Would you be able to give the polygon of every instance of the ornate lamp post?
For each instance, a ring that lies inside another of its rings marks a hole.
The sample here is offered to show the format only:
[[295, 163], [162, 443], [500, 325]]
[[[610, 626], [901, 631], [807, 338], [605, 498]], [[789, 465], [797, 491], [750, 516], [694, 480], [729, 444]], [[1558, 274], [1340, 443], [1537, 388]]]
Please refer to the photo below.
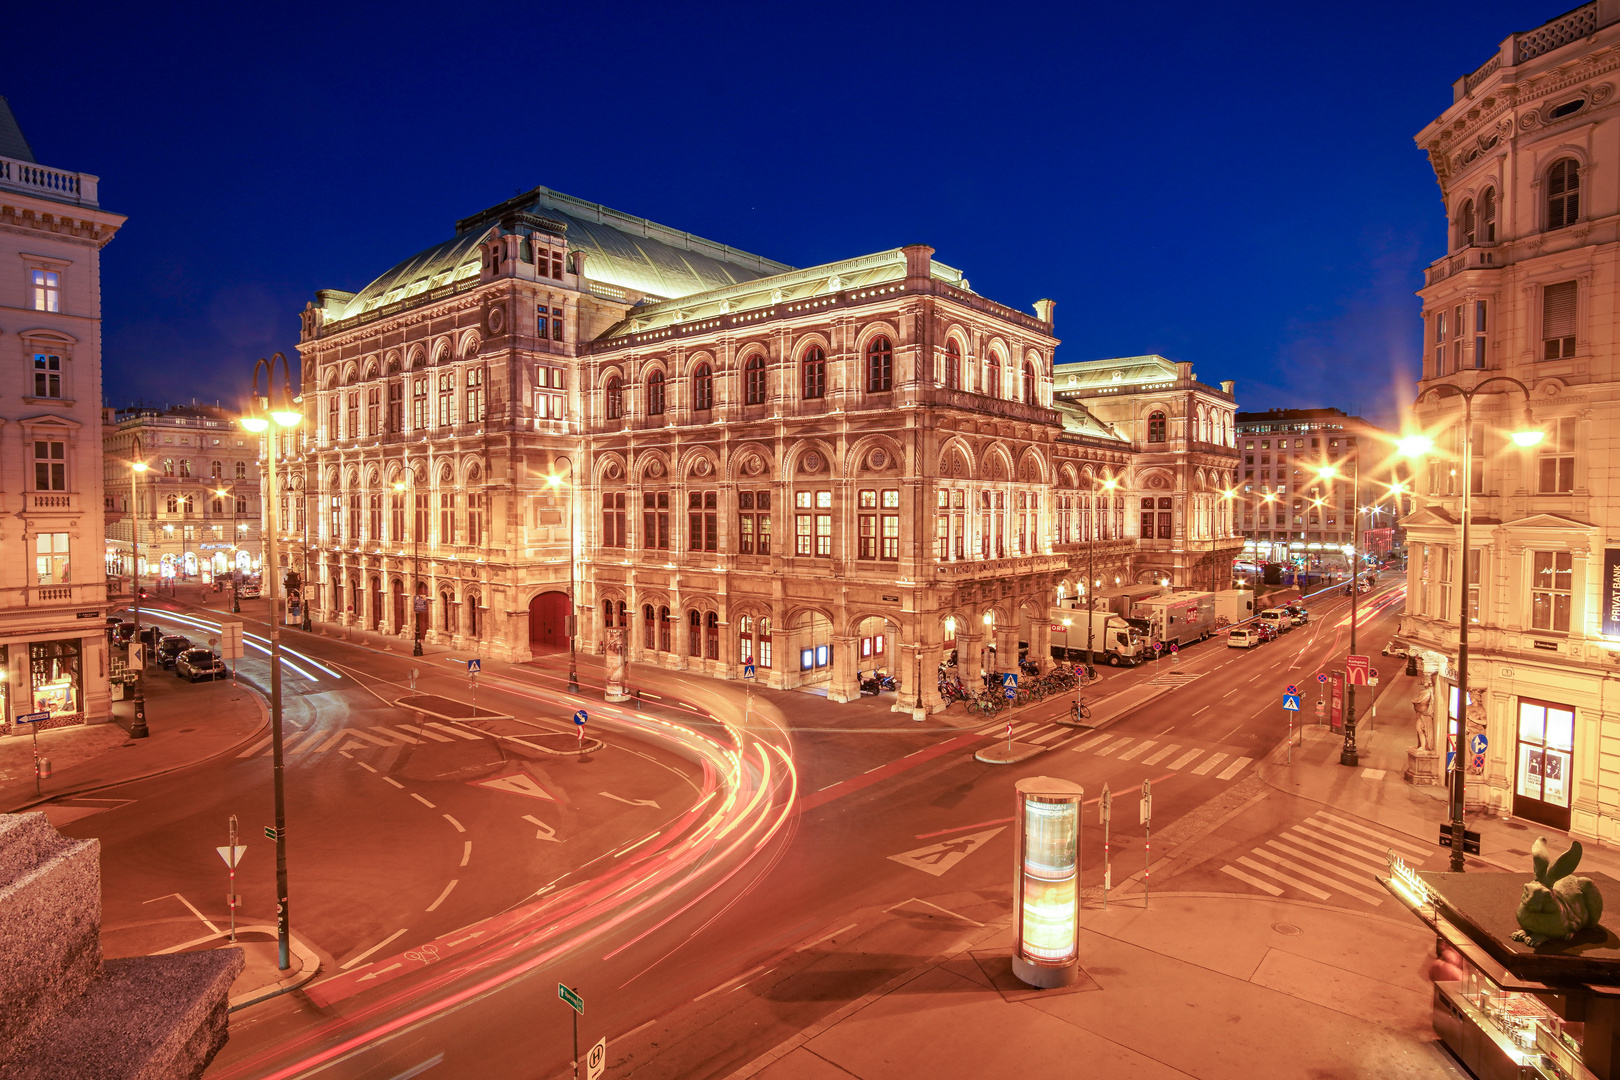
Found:
[[[1351, 456], [1352, 471], [1351, 475], [1353, 508], [1352, 513], [1352, 537], [1348, 552], [1351, 569], [1351, 617], [1349, 651], [1354, 656], [1357, 650], [1358, 604], [1360, 573], [1359, 546], [1356, 542], [1359, 532], [1359, 444]], [[1359, 754], [1356, 742], [1356, 713], [1354, 684], [1346, 683], [1347, 694], [1343, 745], [1339, 764], [1353, 767], [1359, 765]], [[1339, 468], [1333, 465], [1326, 465], [1316, 469], [1321, 479], [1329, 481], [1340, 475]]]
[[[567, 627], [569, 638], [570, 658], [567, 690], [578, 692], [576, 644], [575, 561], [575, 501], [577, 486], [573, 481], [571, 460], [564, 456], [556, 459], [557, 463], [567, 462], [569, 473], [569, 574]], [[547, 476], [547, 483], [555, 489], [561, 486], [563, 479], [561, 474], [554, 472]]]
[[[279, 605], [277, 541], [278, 527], [277, 512], [278, 431], [272, 431], [272, 424], [281, 429], [294, 428], [303, 418], [293, 406], [288, 361], [279, 351], [269, 360], [260, 359], [254, 368], [250, 413], [238, 420], [244, 429], [266, 437], [267, 491], [266, 579], [270, 589], [270, 650], [273, 774], [276, 858], [278, 965], [283, 972], [289, 968], [289, 925], [284, 780], [283, 722], [281, 694], [281, 658], [279, 637], [282, 614]], [[278, 366], [281, 380], [279, 388], [275, 385]], [[264, 374], [263, 394], [260, 390], [260, 372]]]
[[144, 669], [145, 643], [141, 636], [140, 615], [139, 497], [137, 484], [139, 476], [148, 470], [147, 462], [140, 459], [141, 441], [140, 433], [136, 431], [132, 435], [130, 523], [132, 544], [132, 588], [134, 605], [135, 647], [142, 654], [143, 663], [137, 668], [133, 704], [133, 715], [129, 734], [132, 739], [148, 737], [150, 733], [146, 719], [144, 695]]
[[[1462, 582], [1459, 604], [1458, 665], [1458, 716], [1454, 732], [1455, 746], [1448, 778], [1451, 827], [1450, 871], [1463, 872], [1465, 868], [1464, 827], [1463, 719], [1467, 713], [1469, 668], [1468, 663], [1470, 580], [1469, 568], [1472, 470], [1472, 400], [1485, 387], [1498, 382], [1509, 384], [1525, 395], [1525, 410], [1521, 428], [1512, 434], [1513, 442], [1522, 447], [1534, 446], [1542, 440], [1543, 433], [1535, 427], [1531, 413], [1529, 388], [1517, 379], [1499, 375], [1489, 377], [1465, 387], [1452, 383], [1435, 383], [1422, 390], [1414, 402], [1414, 407], [1430, 394], [1441, 397], [1448, 394], [1462, 397], [1464, 402], [1462, 447], [1463, 469], [1460, 518]], [[1400, 451], [1409, 456], [1420, 456], [1433, 449], [1433, 440], [1417, 434], [1400, 441]]]

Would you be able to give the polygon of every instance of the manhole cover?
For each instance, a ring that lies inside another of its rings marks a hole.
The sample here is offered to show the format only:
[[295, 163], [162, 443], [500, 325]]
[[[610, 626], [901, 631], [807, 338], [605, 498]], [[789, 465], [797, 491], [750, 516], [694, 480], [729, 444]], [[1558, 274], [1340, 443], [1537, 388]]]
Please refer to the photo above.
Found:
[[1302, 934], [1302, 929], [1293, 924], [1287, 923], [1274, 923], [1271, 928], [1277, 933], [1290, 936], [1296, 936]]

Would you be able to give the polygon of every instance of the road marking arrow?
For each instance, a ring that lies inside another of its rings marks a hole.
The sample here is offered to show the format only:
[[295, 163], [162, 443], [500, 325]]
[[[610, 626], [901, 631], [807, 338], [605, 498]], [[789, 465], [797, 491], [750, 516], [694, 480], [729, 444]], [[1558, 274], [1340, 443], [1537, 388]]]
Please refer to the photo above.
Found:
[[454, 941], [446, 942], [445, 948], [452, 948], [477, 937], [483, 935], [486, 931], [478, 930]]
[[403, 967], [403, 963], [400, 962], [381, 969], [374, 970], [365, 975], [359, 977], [356, 981], [365, 981], [376, 978], [385, 973]]
[[598, 793], [600, 795], [631, 806], [648, 806], [662, 809], [656, 801], [648, 800], [635, 800], [627, 799], [604, 791]]
[[553, 842], [562, 842], [557, 838], [555, 829], [544, 822], [530, 815], [524, 815], [522, 819], [536, 825], [540, 831], [536, 835], [536, 839], [545, 840]]

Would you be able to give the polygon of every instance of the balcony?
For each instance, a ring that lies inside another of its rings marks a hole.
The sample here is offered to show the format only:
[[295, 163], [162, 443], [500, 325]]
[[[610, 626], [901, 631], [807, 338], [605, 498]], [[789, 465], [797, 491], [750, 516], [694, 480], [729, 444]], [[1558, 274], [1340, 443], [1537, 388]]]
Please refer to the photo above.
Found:
[[926, 391], [921, 400], [939, 407], [955, 408], [973, 412], [986, 413], [1008, 419], [1052, 426], [1061, 426], [1061, 415], [1055, 410], [1022, 402], [997, 398], [966, 391], [943, 388], [933, 388]]
[[1030, 555], [987, 560], [969, 559], [935, 564], [935, 580], [943, 584], [1015, 577], [1023, 575], [1054, 572], [1067, 573], [1070, 566], [1069, 558], [1061, 555]]
[[44, 167], [35, 163], [0, 157], [0, 188], [35, 195], [52, 201], [69, 203], [90, 207], [98, 207], [97, 183], [99, 178], [91, 174], [68, 172]]
[[1499, 245], [1495, 243], [1473, 245], [1436, 261], [1426, 269], [1426, 285], [1431, 286], [1465, 270], [1479, 270], [1492, 271], [1502, 269], [1502, 264], [1495, 259]]

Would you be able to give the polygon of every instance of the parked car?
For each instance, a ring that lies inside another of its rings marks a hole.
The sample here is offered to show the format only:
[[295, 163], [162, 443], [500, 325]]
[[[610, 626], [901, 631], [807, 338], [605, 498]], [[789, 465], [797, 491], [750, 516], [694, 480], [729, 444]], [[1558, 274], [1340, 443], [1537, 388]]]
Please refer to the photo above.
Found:
[[1258, 620], [1250, 625], [1250, 629], [1258, 636], [1258, 643], [1265, 643], [1276, 639], [1279, 634], [1278, 629], [1272, 624]]
[[1308, 623], [1309, 613], [1307, 609], [1300, 605], [1296, 604], [1283, 605], [1283, 610], [1288, 612], [1292, 620], [1293, 625], [1303, 625]]
[[1228, 648], [1252, 648], [1261, 643], [1260, 633], [1258, 630], [1246, 627], [1240, 627], [1230, 631], [1228, 635]]
[[115, 641], [120, 644], [127, 644], [134, 639], [135, 631], [135, 626], [134, 622], [122, 621], [114, 628]]
[[1259, 615], [1257, 621], [1270, 625], [1279, 633], [1285, 633], [1290, 631], [1294, 624], [1291, 615], [1283, 608], [1278, 607], [1262, 611]]
[[161, 667], [166, 669], [174, 666], [179, 655], [192, 645], [190, 639], [179, 635], [167, 635], [162, 637], [157, 646], [156, 657]]
[[176, 659], [174, 665], [176, 675], [194, 683], [204, 679], [218, 679], [228, 677], [229, 671], [220, 656], [209, 648], [190, 648], [180, 653]]
[[1382, 655], [1402, 658], [1409, 657], [1410, 647], [1406, 642], [1393, 638], [1386, 643], [1382, 650]]
[[260, 598], [261, 595], [260, 584], [252, 582], [244, 582], [236, 586], [236, 594], [238, 599], [253, 599]]

